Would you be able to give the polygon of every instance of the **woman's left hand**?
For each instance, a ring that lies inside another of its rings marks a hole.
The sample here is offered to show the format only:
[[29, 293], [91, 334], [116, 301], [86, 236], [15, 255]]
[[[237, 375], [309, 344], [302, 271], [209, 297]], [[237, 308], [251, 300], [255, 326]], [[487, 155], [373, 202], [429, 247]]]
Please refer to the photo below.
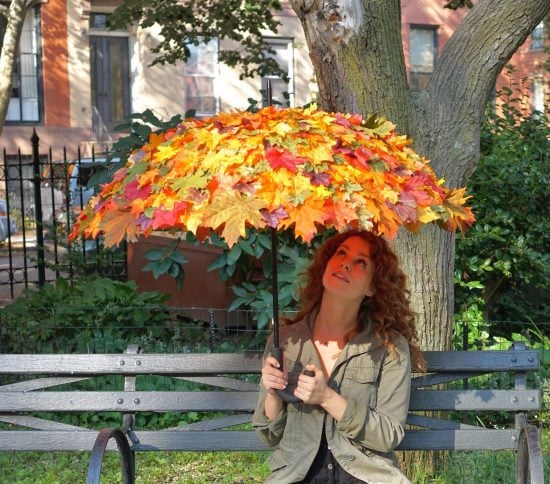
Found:
[[329, 392], [334, 392], [328, 386], [322, 370], [317, 369], [315, 365], [309, 364], [311, 365], [306, 365], [306, 369], [314, 373], [314, 376], [308, 376], [304, 374], [300, 374], [294, 394], [305, 403], [322, 405], [328, 397]]

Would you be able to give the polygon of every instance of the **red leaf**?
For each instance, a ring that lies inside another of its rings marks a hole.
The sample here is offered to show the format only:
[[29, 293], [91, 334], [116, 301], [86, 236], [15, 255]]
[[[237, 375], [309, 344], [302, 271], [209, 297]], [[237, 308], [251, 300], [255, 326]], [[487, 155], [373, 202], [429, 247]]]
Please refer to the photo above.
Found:
[[265, 150], [265, 156], [269, 163], [272, 168], [275, 169], [282, 167], [285, 168], [292, 173], [295, 174], [297, 173], [297, 165], [304, 164], [307, 160], [303, 158], [299, 158], [288, 152], [283, 152], [274, 147], [270, 147]]
[[131, 201], [139, 198], [145, 200], [149, 195], [151, 191], [151, 185], [149, 184], [143, 187], [138, 187], [138, 180], [134, 180], [127, 184], [124, 189], [124, 193], [127, 198]]

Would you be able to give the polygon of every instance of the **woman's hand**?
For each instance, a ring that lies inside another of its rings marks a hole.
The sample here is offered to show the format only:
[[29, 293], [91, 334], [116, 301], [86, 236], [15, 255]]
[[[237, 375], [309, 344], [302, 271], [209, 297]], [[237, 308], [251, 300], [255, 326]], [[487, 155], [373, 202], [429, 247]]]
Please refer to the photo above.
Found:
[[341, 419], [347, 406], [347, 400], [328, 386], [322, 370], [316, 368], [315, 365], [306, 365], [306, 369], [314, 373], [314, 376], [308, 376], [304, 374], [300, 375], [298, 380], [298, 384], [294, 394], [305, 403], [319, 405], [337, 421]]
[[270, 395], [276, 395], [275, 390], [285, 390], [287, 383], [287, 379], [285, 374], [279, 368], [280, 366], [277, 360], [272, 356], [268, 356], [265, 361], [261, 371], [262, 377], [262, 383]]
[[305, 369], [314, 373], [314, 376], [308, 376], [304, 374], [301, 374], [298, 379], [297, 387], [294, 394], [305, 403], [322, 405], [324, 401], [328, 398], [330, 392], [334, 392], [328, 386], [322, 370], [318, 369], [314, 365], [306, 365]]
[[261, 371], [262, 377], [262, 384], [268, 391], [264, 405], [264, 413], [269, 420], [274, 420], [280, 412], [283, 407], [283, 401], [277, 394], [275, 390], [282, 390], [286, 388], [287, 382], [286, 376], [281, 369], [277, 359], [272, 356], [268, 356], [265, 360]]

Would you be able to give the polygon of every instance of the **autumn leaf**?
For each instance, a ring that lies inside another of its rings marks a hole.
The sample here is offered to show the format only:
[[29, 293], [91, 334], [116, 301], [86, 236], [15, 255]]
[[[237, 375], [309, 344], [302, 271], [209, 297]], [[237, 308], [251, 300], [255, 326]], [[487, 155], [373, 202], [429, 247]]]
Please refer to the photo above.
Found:
[[137, 186], [139, 181], [135, 180], [125, 185], [124, 190], [124, 195], [130, 200], [141, 199], [145, 200], [149, 195], [151, 191], [151, 185], [146, 185], [142, 187]]
[[274, 169], [285, 168], [293, 174], [297, 173], [297, 165], [303, 164], [307, 161], [306, 159], [297, 157], [287, 152], [278, 150], [277, 148], [272, 147], [265, 149], [265, 157], [269, 162], [270, 166]]
[[473, 214], [469, 208], [464, 205], [469, 197], [465, 197], [465, 188], [461, 188], [459, 189], [450, 189], [444, 200], [443, 205], [448, 214], [447, 226], [451, 229], [463, 228], [463, 229], [472, 224], [475, 220]]
[[133, 242], [137, 240], [137, 227], [135, 223], [136, 219], [132, 213], [128, 211], [116, 211], [112, 212], [107, 212], [100, 224], [101, 229], [105, 235], [104, 243], [106, 247], [111, 247], [120, 243], [126, 235], [126, 237], [129, 242]]
[[233, 194], [227, 193], [222, 193], [216, 197], [212, 204], [205, 210], [202, 225], [206, 227], [210, 227], [215, 230], [223, 225], [222, 236], [229, 247], [233, 246], [239, 238], [246, 236], [246, 226], [249, 225], [258, 228], [265, 228], [266, 222], [261, 213], [266, 207], [265, 203], [261, 200], [248, 198], [238, 193]]
[[309, 242], [318, 232], [317, 224], [322, 225], [328, 217], [328, 215], [324, 209], [323, 204], [319, 201], [315, 201], [311, 203], [307, 203], [294, 207], [290, 207], [286, 209], [288, 213], [288, 218], [282, 220], [281, 224], [282, 228], [294, 226], [294, 232], [297, 237], [301, 237], [304, 242]]

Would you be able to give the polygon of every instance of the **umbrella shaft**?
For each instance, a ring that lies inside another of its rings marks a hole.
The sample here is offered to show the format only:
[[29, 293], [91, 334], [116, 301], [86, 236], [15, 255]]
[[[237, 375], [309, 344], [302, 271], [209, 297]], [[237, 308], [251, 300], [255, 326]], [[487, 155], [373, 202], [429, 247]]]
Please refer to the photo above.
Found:
[[272, 256], [272, 287], [273, 309], [273, 325], [274, 345], [276, 348], [279, 347], [279, 322], [278, 295], [277, 262], [277, 248], [278, 244], [276, 228], [271, 227], [271, 232]]

